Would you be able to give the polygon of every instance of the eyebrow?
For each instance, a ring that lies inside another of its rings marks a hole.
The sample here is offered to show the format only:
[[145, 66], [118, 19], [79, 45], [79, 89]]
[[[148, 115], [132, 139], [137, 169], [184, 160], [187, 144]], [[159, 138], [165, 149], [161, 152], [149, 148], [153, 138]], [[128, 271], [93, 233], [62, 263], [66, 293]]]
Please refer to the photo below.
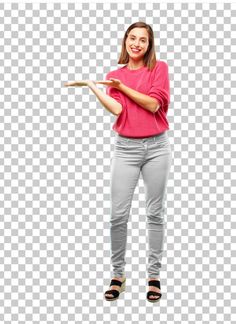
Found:
[[[135, 35], [131, 34], [129, 35], [132, 36], [137, 37]], [[139, 38], [148, 39], [145, 37], [141, 37]]]

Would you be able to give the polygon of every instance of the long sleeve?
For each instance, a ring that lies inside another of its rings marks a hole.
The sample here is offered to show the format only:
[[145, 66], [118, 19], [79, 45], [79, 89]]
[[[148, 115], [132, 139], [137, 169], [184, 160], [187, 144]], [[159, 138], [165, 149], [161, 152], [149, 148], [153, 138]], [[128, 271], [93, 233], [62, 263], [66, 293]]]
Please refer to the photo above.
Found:
[[115, 70], [110, 71], [104, 76], [106, 80], [113, 78], [118, 79], [128, 87], [132, 88], [137, 91], [139, 91], [154, 98], [160, 102], [160, 109], [153, 113], [145, 109], [140, 109], [140, 106], [133, 100], [132, 100], [122, 91], [110, 86], [106, 86], [106, 94], [110, 96], [122, 105], [122, 111], [117, 117], [115, 122], [112, 127], [114, 131], [123, 136], [134, 138], [143, 138], [153, 136], [164, 132], [169, 129], [169, 124], [167, 118], [168, 107], [170, 100], [170, 91], [168, 70], [168, 66], [165, 61], [157, 60], [154, 67], [151, 71], [145, 66], [135, 70], [129, 70], [126, 65]]
[[157, 67], [152, 85], [148, 93], [149, 96], [157, 99], [160, 103], [160, 109], [164, 112], [166, 113], [168, 109], [168, 106], [170, 102], [170, 90], [169, 79], [168, 66], [166, 62], [162, 61], [160, 65]]

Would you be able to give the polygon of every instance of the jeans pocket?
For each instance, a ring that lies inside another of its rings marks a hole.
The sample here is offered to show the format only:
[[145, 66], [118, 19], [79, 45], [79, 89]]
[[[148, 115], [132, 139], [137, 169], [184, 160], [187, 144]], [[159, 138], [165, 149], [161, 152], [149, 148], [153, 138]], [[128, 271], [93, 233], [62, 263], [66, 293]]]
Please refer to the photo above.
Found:
[[128, 142], [126, 140], [118, 138], [116, 138], [115, 141], [115, 146], [126, 147], [128, 146]]
[[166, 138], [161, 141], [159, 141], [152, 143], [152, 146], [157, 148], [158, 149], [167, 148], [165, 149], [170, 149], [171, 147], [170, 143], [169, 138]]

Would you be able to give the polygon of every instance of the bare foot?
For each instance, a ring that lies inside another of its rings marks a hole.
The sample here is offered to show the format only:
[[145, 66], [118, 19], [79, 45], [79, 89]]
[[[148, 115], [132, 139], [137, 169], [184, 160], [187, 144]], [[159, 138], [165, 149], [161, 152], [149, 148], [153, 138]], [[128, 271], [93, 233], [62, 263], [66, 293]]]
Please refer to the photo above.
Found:
[[[121, 287], [116, 285], [113, 285], [109, 287], [109, 291], [110, 290], [114, 289], [119, 291], [120, 293]], [[113, 278], [111, 278], [117, 280], [121, 282], [125, 281], [124, 280], [124, 277], [118, 277], [120, 278], [115, 277]], [[111, 294], [108, 293], [104, 295], [107, 297], [115, 297]]]
[[[161, 290], [157, 287], [153, 286], [149, 286], [149, 291], [153, 291], [156, 292], [161, 293]], [[150, 295], [149, 299], [158, 299], [161, 297], [159, 296]], [[158, 277], [156, 278], [150, 278], [149, 277], [148, 282], [151, 280], [156, 280], [160, 281], [160, 278]]]

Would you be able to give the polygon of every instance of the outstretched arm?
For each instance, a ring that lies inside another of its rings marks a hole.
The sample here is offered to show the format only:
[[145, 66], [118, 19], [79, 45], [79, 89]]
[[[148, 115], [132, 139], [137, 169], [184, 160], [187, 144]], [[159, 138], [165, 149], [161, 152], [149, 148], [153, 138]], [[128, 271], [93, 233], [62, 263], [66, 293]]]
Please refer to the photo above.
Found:
[[122, 105], [113, 98], [106, 94], [101, 90], [98, 88], [94, 82], [92, 82], [88, 85], [89, 87], [97, 97], [102, 105], [110, 112], [116, 116], [118, 116], [122, 110]]
[[88, 80], [84, 80], [80, 81], [76, 81], [67, 83], [63, 86], [88, 86], [93, 92], [97, 97], [102, 105], [110, 112], [116, 116], [120, 115], [119, 114], [122, 110], [122, 105], [114, 99], [108, 95], [106, 94], [96, 86], [96, 83], [100, 83], [99, 82]]

